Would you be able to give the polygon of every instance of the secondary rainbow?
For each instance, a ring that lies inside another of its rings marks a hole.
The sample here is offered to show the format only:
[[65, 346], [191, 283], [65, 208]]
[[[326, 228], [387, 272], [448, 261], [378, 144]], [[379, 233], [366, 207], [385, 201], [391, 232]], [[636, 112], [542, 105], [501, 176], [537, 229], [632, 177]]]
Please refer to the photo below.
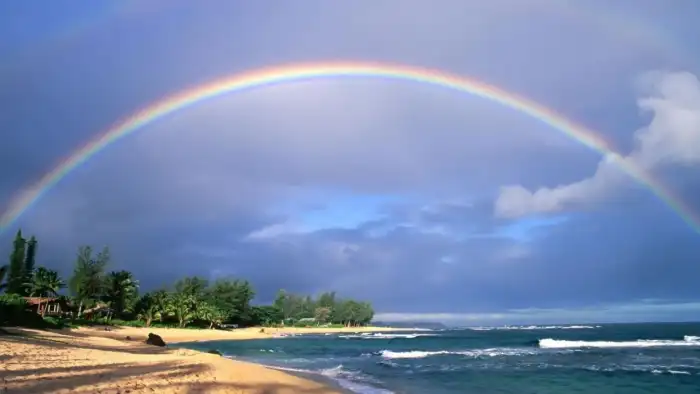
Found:
[[606, 141], [591, 130], [570, 120], [550, 109], [528, 99], [477, 80], [437, 70], [397, 64], [362, 62], [323, 62], [325, 63], [295, 64], [259, 69], [230, 76], [175, 93], [140, 110], [101, 133], [60, 163], [37, 182], [20, 193], [11, 203], [0, 219], [0, 232], [4, 231], [43, 195], [76, 168], [116, 141], [171, 113], [224, 94], [290, 82], [328, 78], [353, 77], [367, 77], [402, 80], [439, 86], [488, 99], [535, 118], [616, 162], [627, 173], [647, 188], [666, 204], [696, 232], [700, 234], [700, 217], [695, 216], [689, 207], [662, 184], [615, 152]]

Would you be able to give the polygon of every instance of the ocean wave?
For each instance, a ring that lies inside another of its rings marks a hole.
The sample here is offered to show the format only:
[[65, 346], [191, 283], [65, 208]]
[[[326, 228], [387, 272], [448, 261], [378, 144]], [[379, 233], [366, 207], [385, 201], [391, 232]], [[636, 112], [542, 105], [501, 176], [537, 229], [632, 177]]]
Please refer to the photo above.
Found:
[[416, 350], [395, 352], [397, 351], [383, 350], [378, 353], [380, 356], [386, 359], [413, 359], [444, 355], [456, 355], [476, 358], [481, 357], [517, 356], [528, 355], [533, 355], [538, 352], [532, 349], [488, 348], [490, 349], [478, 349], [459, 351], [449, 351], [445, 350], [437, 351], [422, 351]]
[[575, 329], [595, 329], [603, 327], [599, 325], [576, 325], [560, 326], [556, 325], [544, 326], [530, 325], [532, 326], [511, 326], [489, 327], [470, 327], [466, 329], [477, 331], [505, 330], [542, 330]]
[[396, 334], [374, 333], [365, 333], [358, 335], [342, 335], [338, 336], [339, 338], [350, 339], [413, 339], [418, 337], [435, 336], [437, 334]]
[[538, 341], [539, 347], [551, 349], [556, 348], [620, 348], [665, 347], [694, 346], [700, 346], [700, 337], [686, 335], [682, 341], [678, 340], [645, 340], [641, 339], [634, 341], [582, 341], [558, 340], [550, 338], [542, 339]]
[[276, 366], [267, 366], [270, 368], [288, 372], [305, 374], [310, 375], [319, 375], [332, 380], [341, 387], [352, 392], [359, 394], [395, 394], [388, 390], [371, 386], [365, 383], [374, 381], [358, 372], [345, 370], [342, 364], [335, 367], [318, 370], [313, 370], [296, 368], [292, 368]]
[[692, 366], [685, 366], [645, 365], [630, 365], [626, 366], [606, 367], [593, 365], [583, 368], [589, 371], [595, 372], [612, 373], [616, 373], [620, 372], [627, 373], [651, 373], [657, 375], [663, 374], [668, 375], [693, 375], [693, 372], [679, 369], [682, 368], [687, 368], [695, 370], [698, 369]]

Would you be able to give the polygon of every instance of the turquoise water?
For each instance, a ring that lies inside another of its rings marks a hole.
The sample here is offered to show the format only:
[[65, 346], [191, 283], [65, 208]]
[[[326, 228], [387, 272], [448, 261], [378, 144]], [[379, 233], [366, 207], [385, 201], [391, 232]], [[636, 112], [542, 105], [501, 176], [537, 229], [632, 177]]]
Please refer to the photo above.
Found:
[[666, 394], [700, 393], [700, 323], [678, 323], [674, 324], [636, 324], [478, 328], [438, 331], [424, 331], [380, 334], [312, 335], [275, 339], [182, 344], [187, 347], [204, 350], [216, 348], [229, 357], [260, 363], [285, 370], [317, 374], [334, 380], [343, 387], [358, 393], [446, 394], [451, 393], [508, 394], [562, 394], [566, 393], [623, 394], [629, 393]]

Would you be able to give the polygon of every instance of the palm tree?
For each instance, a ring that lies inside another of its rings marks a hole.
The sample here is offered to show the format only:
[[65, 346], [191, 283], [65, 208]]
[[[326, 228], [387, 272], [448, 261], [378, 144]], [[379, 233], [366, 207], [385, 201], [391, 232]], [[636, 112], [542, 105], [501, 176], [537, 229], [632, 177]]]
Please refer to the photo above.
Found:
[[153, 320], [161, 318], [160, 306], [157, 300], [152, 293], [147, 293], [138, 300], [135, 305], [135, 309], [137, 313], [137, 318], [145, 322], [146, 327], [150, 327]]
[[[65, 282], [60, 277], [57, 271], [52, 270], [42, 267], [38, 267], [33, 274], [30, 282], [26, 284], [29, 290], [29, 295], [31, 296], [46, 297], [57, 296], [60, 289], [66, 286]], [[41, 300], [38, 307], [43, 317], [47, 308], [41, 309]]]
[[110, 304], [112, 309], [119, 315], [125, 311], [130, 310], [138, 294], [139, 283], [134, 278], [132, 272], [121, 270], [123, 271], [114, 271], [109, 273], [106, 280], [106, 299]]
[[196, 298], [193, 295], [185, 293], [176, 293], [170, 298], [172, 311], [178, 321], [178, 325], [181, 329], [183, 327], [195, 317], [197, 302]]
[[162, 289], [151, 293], [152, 300], [156, 307], [157, 315], [158, 320], [162, 323], [165, 316], [171, 312], [171, 296], [166, 290]]

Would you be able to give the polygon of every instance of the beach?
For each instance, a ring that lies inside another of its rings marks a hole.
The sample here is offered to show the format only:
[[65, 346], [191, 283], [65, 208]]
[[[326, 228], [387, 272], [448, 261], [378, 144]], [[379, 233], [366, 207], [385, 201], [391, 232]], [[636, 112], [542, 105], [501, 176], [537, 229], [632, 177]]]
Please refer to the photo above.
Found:
[[168, 343], [225, 340], [263, 339], [285, 334], [389, 331], [393, 329], [367, 327], [310, 329], [298, 328], [266, 329], [262, 333], [259, 328], [241, 329], [228, 331], [210, 330], [113, 327], [108, 331], [102, 327], [54, 330], [6, 329], [10, 335], [0, 335], [0, 376], [2, 393], [202, 393], [279, 394], [303, 393], [326, 394], [342, 392], [327, 385], [255, 364], [231, 360], [217, 355], [186, 349], [156, 347], [143, 343], [150, 332], [159, 335]]

